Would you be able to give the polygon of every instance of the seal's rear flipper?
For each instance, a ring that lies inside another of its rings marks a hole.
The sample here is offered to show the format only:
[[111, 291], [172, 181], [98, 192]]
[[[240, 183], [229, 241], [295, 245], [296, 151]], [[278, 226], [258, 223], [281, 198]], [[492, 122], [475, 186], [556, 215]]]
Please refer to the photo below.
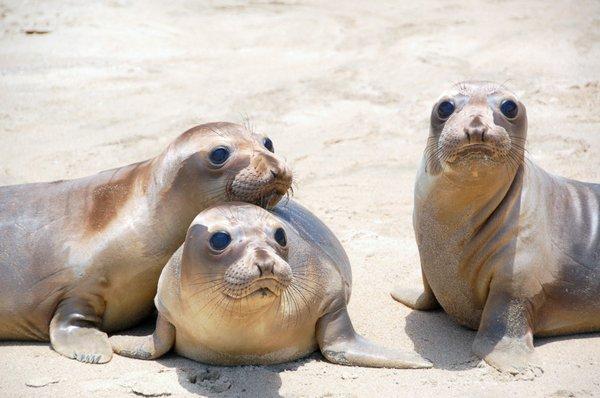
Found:
[[325, 315], [317, 322], [317, 340], [322, 353], [331, 363], [353, 366], [399, 368], [428, 368], [433, 367], [431, 363], [414, 352], [397, 350], [376, 345], [356, 333], [351, 322], [345, 306], [334, 312]]
[[424, 273], [423, 272], [422, 278], [424, 290], [421, 290], [409, 287], [397, 287], [390, 293], [393, 299], [415, 310], [420, 310], [424, 311], [438, 309], [440, 305], [435, 296], [430, 286]]
[[157, 320], [155, 330], [153, 334], [146, 336], [137, 336], [115, 335], [110, 337], [110, 343], [114, 352], [123, 356], [139, 359], [155, 359], [160, 357], [171, 349], [175, 340], [175, 327], [159, 314]]
[[98, 314], [104, 312], [104, 305], [102, 300], [74, 298], [67, 298], [60, 303], [50, 323], [50, 340], [53, 349], [64, 356], [86, 363], [106, 363], [112, 359], [112, 351], [107, 334], [97, 329], [101, 322], [101, 318]]

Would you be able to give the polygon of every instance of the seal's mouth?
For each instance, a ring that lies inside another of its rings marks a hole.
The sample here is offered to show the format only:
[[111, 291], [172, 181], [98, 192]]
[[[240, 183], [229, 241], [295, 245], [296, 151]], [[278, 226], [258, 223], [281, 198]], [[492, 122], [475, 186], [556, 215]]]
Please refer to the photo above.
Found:
[[276, 181], [273, 188], [270, 193], [261, 197], [253, 203], [260, 206], [263, 205], [269, 208], [273, 207], [286, 195], [291, 191], [291, 187], [290, 183], [280, 181]]
[[256, 205], [264, 207], [269, 209], [274, 207], [283, 197], [283, 195], [275, 193], [273, 193], [259, 200], [254, 202]]
[[448, 159], [448, 163], [454, 163], [460, 161], [483, 160], [495, 160], [498, 156], [498, 150], [494, 146], [487, 144], [468, 144], [456, 150]]
[[227, 192], [230, 200], [236, 200], [251, 203], [261, 207], [270, 208], [274, 207], [282, 198], [292, 192], [292, 176], [287, 174], [278, 175], [272, 174], [267, 178], [261, 178], [250, 172], [245, 172], [239, 174], [228, 183], [227, 188]]
[[274, 277], [268, 277], [266, 278], [259, 278], [242, 286], [237, 286], [233, 289], [225, 289], [224, 294], [234, 299], [255, 298], [260, 298], [279, 297], [287, 288], [291, 282], [286, 282]]

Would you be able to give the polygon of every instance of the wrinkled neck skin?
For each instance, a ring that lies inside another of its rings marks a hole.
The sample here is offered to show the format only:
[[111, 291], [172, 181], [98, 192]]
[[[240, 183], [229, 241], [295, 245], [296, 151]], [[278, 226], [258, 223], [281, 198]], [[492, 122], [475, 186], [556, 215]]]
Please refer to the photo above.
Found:
[[146, 222], [143, 227], [148, 228], [158, 236], [152, 237], [150, 240], [156, 243], [162, 242], [169, 245], [165, 249], [168, 256], [184, 241], [187, 228], [197, 214], [204, 209], [216, 202], [225, 200], [226, 194], [226, 185], [220, 180], [210, 180], [210, 176], [199, 175], [198, 168], [194, 163], [201, 161], [190, 151], [182, 151], [169, 147], [165, 152], [150, 161], [150, 166], [153, 170], [147, 183], [146, 208], [147, 213]]
[[425, 170], [426, 160], [424, 157], [417, 175], [415, 190], [415, 217], [434, 218], [438, 223], [446, 225], [464, 236], [470, 235], [482, 225], [498, 208], [511, 192], [515, 191], [515, 185], [521, 185], [523, 174], [523, 165], [516, 169], [503, 163], [483, 163], [477, 160], [459, 165], [452, 166], [444, 165], [436, 175]]

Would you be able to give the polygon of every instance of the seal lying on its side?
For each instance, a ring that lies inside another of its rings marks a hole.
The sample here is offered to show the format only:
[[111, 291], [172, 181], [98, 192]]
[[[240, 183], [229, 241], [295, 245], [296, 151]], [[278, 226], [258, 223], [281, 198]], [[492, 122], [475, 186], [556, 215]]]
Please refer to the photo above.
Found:
[[584, 183], [551, 175], [524, 158], [527, 123], [525, 107], [515, 96], [500, 85], [484, 82], [467, 82], [458, 85], [453, 93], [443, 96], [433, 108], [427, 149], [417, 176], [415, 191], [414, 225], [421, 261], [424, 291], [398, 289], [391, 294], [397, 300], [415, 309], [426, 310], [440, 306], [461, 324], [478, 331], [473, 347], [475, 353], [497, 369], [514, 373], [529, 370], [534, 337], [600, 331], [600, 185]]
[[294, 360], [319, 349], [330, 362], [348, 365], [379, 367], [410, 368], [431, 367], [430, 363], [413, 352], [405, 352], [377, 346], [354, 332], [346, 307], [351, 292], [351, 271], [349, 261], [341, 245], [330, 230], [310, 212], [291, 200], [287, 205], [279, 205], [270, 213], [260, 207], [241, 203], [222, 204], [200, 213], [189, 228], [184, 245], [175, 253], [161, 274], [155, 303], [159, 312], [156, 329], [153, 335], [140, 337], [128, 336], [114, 336], [110, 339], [116, 353], [136, 358], [149, 359], [160, 357], [174, 345], [177, 353], [200, 362], [219, 365], [271, 364]]
[[74, 180], [0, 187], [0, 339], [49, 341], [57, 352], [84, 362], [100, 363], [110, 361], [112, 350], [105, 331], [115, 331], [131, 327], [151, 311], [159, 275], [164, 265], [184, 240], [188, 226], [200, 210], [223, 201], [238, 200], [273, 206], [290, 187], [292, 176], [285, 163], [274, 154], [271, 140], [232, 123], [213, 123], [196, 127], [182, 134], [161, 154], [153, 159]]

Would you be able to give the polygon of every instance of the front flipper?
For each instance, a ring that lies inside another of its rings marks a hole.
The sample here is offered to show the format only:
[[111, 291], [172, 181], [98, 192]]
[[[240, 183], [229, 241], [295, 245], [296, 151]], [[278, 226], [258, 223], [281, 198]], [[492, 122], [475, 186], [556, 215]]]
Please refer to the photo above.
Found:
[[157, 319], [155, 331], [152, 335], [144, 336], [135, 336], [115, 335], [110, 337], [110, 342], [115, 353], [123, 356], [140, 359], [155, 359], [160, 357], [171, 349], [175, 340], [175, 327], [163, 317], [159, 314]]
[[438, 309], [440, 305], [435, 296], [430, 286], [424, 273], [422, 273], [423, 291], [416, 288], [408, 287], [397, 287], [389, 294], [397, 301], [415, 310], [420, 310], [424, 311]]
[[107, 334], [97, 329], [101, 323], [101, 315], [104, 310], [104, 303], [98, 299], [68, 298], [60, 303], [50, 323], [50, 339], [53, 349], [64, 356], [86, 363], [107, 363], [112, 357], [112, 351]]
[[432, 364], [414, 352], [397, 350], [376, 345], [356, 333], [351, 322], [345, 306], [335, 311], [327, 314], [320, 318], [317, 324], [317, 339], [321, 352], [330, 362], [343, 365], [371, 367], [404, 368], [430, 368]]
[[541, 369], [531, 363], [534, 351], [533, 342], [533, 335], [530, 312], [530, 303], [527, 299], [513, 297], [501, 289], [492, 287], [485, 305], [477, 335], [473, 345], [473, 352], [490, 365], [502, 372], [513, 374], [537, 373]]

